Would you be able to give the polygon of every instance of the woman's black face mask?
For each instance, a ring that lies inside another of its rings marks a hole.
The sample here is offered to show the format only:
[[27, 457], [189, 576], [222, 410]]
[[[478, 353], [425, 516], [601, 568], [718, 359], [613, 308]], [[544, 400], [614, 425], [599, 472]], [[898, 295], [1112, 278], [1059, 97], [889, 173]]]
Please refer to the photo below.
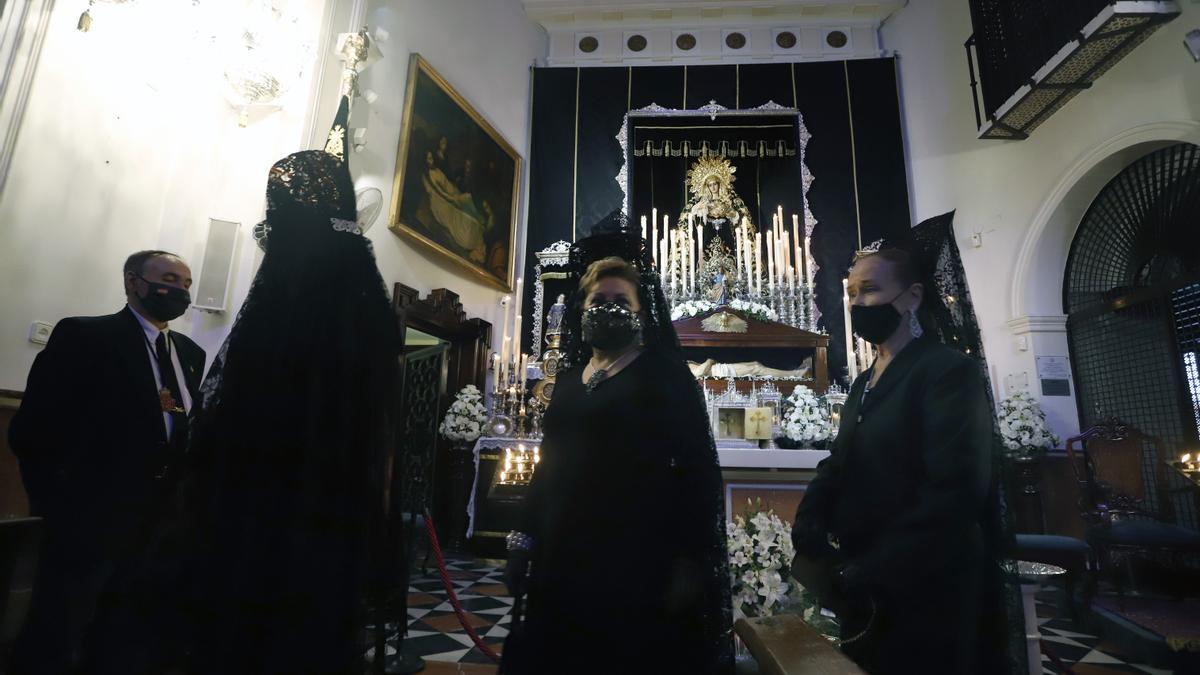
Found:
[[900, 326], [902, 315], [893, 305], [894, 301], [903, 294], [903, 290], [889, 302], [876, 305], [852, 305], [850, 309], [852, 329], [857, 334], [868, 342], [877, 345], [884, 342], [895, 333], [896, 329]]
[[636, 313], [621, 305], [613, 302], [607, 302], [591, 307], [584, 311], [582, 318], [582, 339], [594, 348], [606, 351], [617, 351], [630, 346], [640, 337], [642, 326], [641, 321]]

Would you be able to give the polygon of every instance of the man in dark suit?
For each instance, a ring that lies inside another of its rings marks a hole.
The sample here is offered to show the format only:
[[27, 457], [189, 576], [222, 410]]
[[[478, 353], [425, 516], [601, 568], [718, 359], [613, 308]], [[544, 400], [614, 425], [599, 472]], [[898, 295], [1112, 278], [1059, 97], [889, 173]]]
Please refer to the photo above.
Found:
[[74, 667], [103, 593], [139, 545], [143, 544], [166, 492], [167, 478], [186, 447], [190, 411], [199, 405], [199, 389], [206, 353], [190, 339], [167, 326], [190, 305], [191, 270], [179, 256], [163, 251], [141, 251], [130, 256], [123, 267], [127, 306], [113, 315], [94, 317], [74, 317], [61, 320], [31, 369], [21, 408], [10, 423], [9, 442], [18, 458], [33, 513], [45, 519], [44, 537], [32, 605], [13, 657], [13, 674], [65, 672]]

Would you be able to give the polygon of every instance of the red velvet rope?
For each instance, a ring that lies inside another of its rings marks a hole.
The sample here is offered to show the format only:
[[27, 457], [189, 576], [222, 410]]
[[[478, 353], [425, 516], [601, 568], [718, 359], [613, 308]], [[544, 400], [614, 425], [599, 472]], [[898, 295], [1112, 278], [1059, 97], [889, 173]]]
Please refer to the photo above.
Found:
[[483, 654], [498, 664], [502, 658], [493, 649], [480, 638], [472, 626], [466, 620], [465, 613], [456, 594], [448, 574], [443, 556], [430, 513], [426, 511], [424, 517], [425, 523], [433, 553], [434, 553], [439, 573], [457, 617], [464, 630]]

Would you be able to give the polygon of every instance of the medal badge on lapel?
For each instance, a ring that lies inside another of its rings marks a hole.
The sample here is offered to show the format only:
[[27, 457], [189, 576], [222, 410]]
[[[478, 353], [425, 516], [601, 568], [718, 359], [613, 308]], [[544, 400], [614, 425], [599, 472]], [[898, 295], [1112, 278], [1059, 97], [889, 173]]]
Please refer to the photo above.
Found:
[[172, 413], [185, 413], [184, 409], [176, 403], [169, 389], [163, 387], [159, 392], [160, 407], [163, 412]]

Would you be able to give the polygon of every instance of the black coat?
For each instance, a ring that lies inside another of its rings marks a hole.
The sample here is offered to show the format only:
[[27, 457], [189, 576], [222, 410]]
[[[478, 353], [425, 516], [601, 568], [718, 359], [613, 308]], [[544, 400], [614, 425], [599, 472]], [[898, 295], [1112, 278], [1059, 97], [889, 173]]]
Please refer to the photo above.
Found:
[[970, 624], [978, 618], [988, 567], [985, 533], [991, 492], [992, 419], [980, 365], [960, 352], [929, 339], [917, 339], [897, 355], [862, 402], [869, 371], [853, 382], [830, 457], [822, 462], [799, 507], [793, 535], [801, 553], [851, 567], [850, 583], [857, 583], [860, 616], [849, 618], [851, 632], [863, 628], [870, 613], [868, 598], [879, 607], [873, 635], [846, 650], [871, 671], [889, 672], [888, 660], [874, 660], [901, 646], [915, 659], [931, 636], [942, 639], [942, 646], [929, 645], [940, 663], [963, 672], [976, 672], [972, 665], [948, 666], [958, 658], [967, 659], [978, 636]]
[[[154, 488], [156, 478], [180, 450], [169, 447], [158, 394], [142, 327], [128, 306], [113, 315], [65, 318], [57, 324], [49, 341], [32, 366], [21, 406], [10, 425], [9, 442], [20, 461], [23, 478], [35, 515], [65, 514], [70, 518], [79, 511], [125, 506], [137, 508]], [[205, 363], [205, 352], [189, 338], [173, 330], [168, 333], [178, 357], [195, 409], [199, 407], [199, 387]]]
[[[110, 316], [65, 318], [57, 324], [45, 349], [35, 358], [22, 403], [10, 426], [9, 442], [18, 458], [33, 513], [47, 519], [30, 609], [10, 666], [13, 673], [67, 673], [79, 669], [88, 634], [106, 636], [99, 643], [114, 643], [113, 635], [128, 640], [129, 624], [111, 610], [126, 602], [123, 583], [137, 554], [145, 545], [171, 486], [171, 469], [181, 457], [186, 439], [179, 434], [169, 443], [144, 329], [128, 307]], [[195, 408], [199, 408], [199, 386], [205, 362], [205, 352], [185, 336], [171, 330], [169, 334]], [[148, 671], [129, 660], [116, 672], [135, 673]], [[109, 672], [88, 667], [85, 672]]]

